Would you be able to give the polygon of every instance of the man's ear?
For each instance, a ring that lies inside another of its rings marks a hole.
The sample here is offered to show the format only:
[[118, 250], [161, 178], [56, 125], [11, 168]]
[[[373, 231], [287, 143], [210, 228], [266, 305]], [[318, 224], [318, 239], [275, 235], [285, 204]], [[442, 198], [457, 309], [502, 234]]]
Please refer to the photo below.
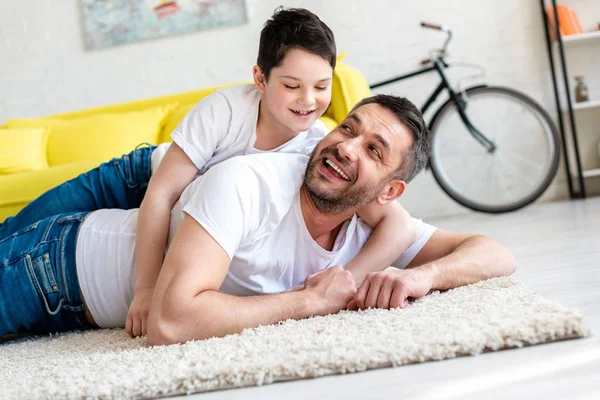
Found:
[[266, 84], [266, 79], [263, 73], [261, 68], [257, 65], [256, 64], [253, 68], [253, 76], [255, 85], [257, 89], [260, 93], [264, 93]]
[[404, 193], [406, 186], [406, 182], [398, 179], [394, 179], [389, 182], [375, 199], [376, 203], [380, 205], [384, 205], [400, 197]]

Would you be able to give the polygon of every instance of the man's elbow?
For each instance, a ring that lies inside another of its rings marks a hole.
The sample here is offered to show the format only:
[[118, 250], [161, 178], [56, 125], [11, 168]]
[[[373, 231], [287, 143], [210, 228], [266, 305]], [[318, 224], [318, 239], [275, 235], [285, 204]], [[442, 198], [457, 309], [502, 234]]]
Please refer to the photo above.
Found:
[[498, 255], [498, 265], [501, 266], [501, 270], [498, 275], [503, 276], [507, 276], [513, 274], [516, 270], [517, 262], [512, 252], [508, 248], [501, 244], [496, 242], [498, 249], [497, 251]]
[[184, 343], [189, 340], [184, 334], [190, 328], [185, 324], [186, 318], [186, 311], [176, 311], [185, 309], [184, 305], [177, 302], [172, 303], [168, 302], [160, 302], [152, 306], [148, 317], [147, 334], [148, 343], [153, 346], [160, 345], [167, 345]]
[[506, 249], [507, 255], [507, 259], [506, 274], [507, 276], [513, 274], [516, 270], [517, 266], [517, 262], [514, 256], [510, 250]]
[[169, 321], [161, 317], [152, 317], [148, 319], [147, 336], [148, 343], [153, 346], [160, 346], [182, 343], [186, 340], [181, 340], [181, 336], [178, 329], [177, 324], [172, 321]]
[[[160, 306], [161, 311], [153, 311], [151, 308], [148, 320], [147, 335], [148, 343], [153, 346], [178, 344], [182, 344], [192, 340], [203, 340], [215, 336], [214, 327], [209, 323], [217, 320], [213, 316], [203, 313], [201, 315], [193, 309], [185, 306], [182, 302], [177, 302], [168, 307], [164, 304]], [[201, 309], [208, 309], [204, 307], [198, 307]]]

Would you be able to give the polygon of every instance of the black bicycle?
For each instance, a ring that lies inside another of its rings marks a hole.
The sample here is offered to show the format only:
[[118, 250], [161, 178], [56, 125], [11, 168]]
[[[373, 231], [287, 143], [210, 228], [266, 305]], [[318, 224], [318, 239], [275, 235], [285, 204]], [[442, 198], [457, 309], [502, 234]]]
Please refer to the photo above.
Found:
[[477, 211], [492, 213], [508, 212], [524, 207], [538, 198], [547, 189], [556, 173], [559, 161], [559, 143], [555, 127], [547, 112], [529, 96], [510, 88], [484, 85], [473, 86], [463, 90], [454, 90], [444, 71], [451, 66], [445, 59], [448, 45], [452, 38], [451, 30], [446, 26], [422, 22], [420, 26], [445, 32], [447, 36], [442, 49], [436, 50], [431, 58], [422, 61], [423, 68], [419, 70], [381, 82], [370, 85], [371, 89], [433, 71], [439, 74], [441, 81], [420, 109], [424, 115], [445, 88], [449, 97], [435, 112], [428, 123], [432, 136], [432, 150], [428, 165], [441, 188], [458, 203]]

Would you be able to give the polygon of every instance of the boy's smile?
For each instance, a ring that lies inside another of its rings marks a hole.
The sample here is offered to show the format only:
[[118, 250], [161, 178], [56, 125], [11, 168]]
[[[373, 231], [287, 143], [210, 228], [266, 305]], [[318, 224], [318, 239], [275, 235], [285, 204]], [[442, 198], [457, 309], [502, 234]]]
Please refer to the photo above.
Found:
[[289, 111], [292, 111], [297, 117], [302, 118], [309, 118], [313, 115], [316, 110], [317, 109], [307, 110], [305, 111], [292, 109]]

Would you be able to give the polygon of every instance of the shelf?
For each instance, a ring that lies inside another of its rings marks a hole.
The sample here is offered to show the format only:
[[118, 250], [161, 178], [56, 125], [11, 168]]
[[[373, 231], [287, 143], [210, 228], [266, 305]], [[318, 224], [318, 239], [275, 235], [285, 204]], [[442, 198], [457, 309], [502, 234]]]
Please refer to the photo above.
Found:
[[595, 40], [600, 40], [600, 30], [596, 31], [588, 32], [585, 33], [572, 35], [562, 36], [562, 40], [565, 45], [573, 43], [581, 43], [590, 41]]
[[598, 168], [596, 169], [584, 170], [583, 172], [583, 176], [587, 178], [587, 177], [591, 177], [600, 176], [600, 168]]
[[[594, 100], [592, 101], [588, 101], [579, 103], [573, 102], [572, 104], [572, 108], [574, 111], [579, 110], [591, 108], [600, 107], [600, 100]], [[567, 112], [567, 108], [563, 109], [563, 112]]]

